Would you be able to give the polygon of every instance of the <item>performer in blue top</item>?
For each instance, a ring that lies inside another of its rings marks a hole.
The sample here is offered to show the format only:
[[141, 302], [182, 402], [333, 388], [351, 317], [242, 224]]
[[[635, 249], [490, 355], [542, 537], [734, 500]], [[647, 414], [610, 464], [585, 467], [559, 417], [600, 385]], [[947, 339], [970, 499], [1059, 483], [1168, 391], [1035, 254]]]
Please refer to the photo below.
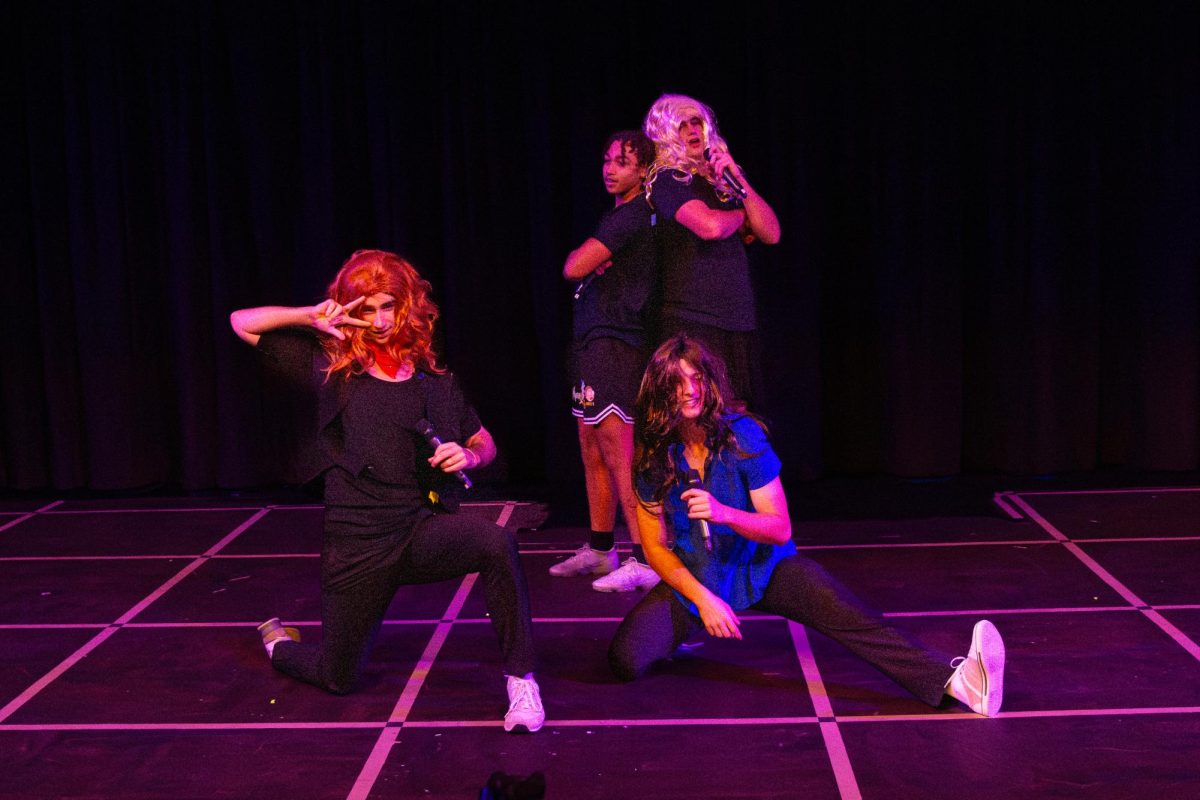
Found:
[[806, 625], [846, 646], [923, 701], [936, 707], [946, 694], [965, 703], [974, 711], [991, 717], [999, 712], [1003, 696], [1004, 644], [994, 625], [986, 620], [976, 623], [967, 657], [947, 664], [880, 619], [813, 561], [796, 553], [786, 499], [779, 476], [781, 463], [768, 442], [765, 428], [752, 416], [727, 412], [728, 382], [724, 364], [696, 340], [681, 333], [667, 340], [654, 353], [644, 374], [636, 403], [634, 471], [639, 502], [638, 521], [647, 561], [663, 580], [624, 618], [611, 644], [608, 658], [616, 676], [632, 681], [656, 661], [667, 657], [687, 638], [703, 627], [713, 637], [742, 639], [738, 613], [746, 609], [775, 614]]

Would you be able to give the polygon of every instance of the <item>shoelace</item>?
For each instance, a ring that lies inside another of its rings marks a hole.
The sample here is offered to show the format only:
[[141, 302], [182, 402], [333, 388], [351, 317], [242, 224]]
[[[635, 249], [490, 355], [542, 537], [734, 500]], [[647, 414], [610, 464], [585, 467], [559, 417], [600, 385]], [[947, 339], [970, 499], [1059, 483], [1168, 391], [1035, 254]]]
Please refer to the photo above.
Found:
[[[962, 683], [970, 690], [977, 693], [982, 693], [984, 688], [982, 681], [982, 672], [978, 669], [972, 672], [969, 668], [969, 658], [965, 656], [952, 658], [950, 664], [956, 671], [951, 677], [951, 682], [956, 677], [961, 677]], [[962, 669], [963, 665], [967, 665], [968, 669]]]
[[637, 580], [638, 567], [638, 563], [634, 557], [630, 557], [623, 562], [620, 567], [601, 579], [605, 581], [607, 585], [613, 585], [615, 581], [619, 585], [627, 585]]
[[541, 712], [542, 708], [539, 697], [533, 692], [532, 681], [521, 679], [515, 679], [514, 683], [516, 684], [514, 695], [511, 701], [511, 710], [532, 711]]

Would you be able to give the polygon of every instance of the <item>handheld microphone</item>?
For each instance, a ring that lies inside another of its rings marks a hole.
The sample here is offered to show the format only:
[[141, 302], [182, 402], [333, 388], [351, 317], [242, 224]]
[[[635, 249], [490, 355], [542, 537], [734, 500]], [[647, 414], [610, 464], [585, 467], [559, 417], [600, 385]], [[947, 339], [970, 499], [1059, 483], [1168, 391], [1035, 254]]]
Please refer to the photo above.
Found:
[[[700, 519], [699, 522], [704, 543], [705, 548], [707, 552], [712, 552], [712, 543], [710, 530], [708, 520]], [[701, 478], [698, 470], [694, 469], [687, 470], [686, 483], [689, 488], [703, 489]]]
[[583, 292], [596, 277], [596, 272], [594, 272], [588, 274], [578, 285], [574, 293], [573, 299], [578, 300]]
[[[743, 199], [747, 197], [748, 191], [738, 178], [737, 178], [729, 167], [725, 167], [722, 171], [721, 178], [731, 190]], [[709, 147], [704, 149], [704, 156], [706, 161], [711, 159]]]
[[[417, 430], [429, 443], [435, 449], [443, 443], [436, 434], [431, 423], [425, 419], [420, 419], [417, 424]], [[463, 470], [457, 470], [454, 474], [466, 489], [472, 488], [472, 483], [470, 479]]]

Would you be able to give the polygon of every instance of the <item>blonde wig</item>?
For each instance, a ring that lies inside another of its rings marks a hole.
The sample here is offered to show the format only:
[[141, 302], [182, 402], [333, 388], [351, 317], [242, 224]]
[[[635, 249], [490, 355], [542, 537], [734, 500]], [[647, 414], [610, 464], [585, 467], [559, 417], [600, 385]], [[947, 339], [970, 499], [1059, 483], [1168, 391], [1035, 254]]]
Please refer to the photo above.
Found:
[[728, 152], [728, 146], [719, 133], [715, 114], [709, 106], [688, 96], [676, 94], [663, 94], [652, 104], [644, 120], [644, 132], [657, 148], [655, 162], [647, 181], [647, 187], [651, 184], [659, 171], [673, 169], [691, 176], [699, 175], [715, 185], [715, 181], [708, 168], [708, 163], [703, 157], [693, 158], [688, 155], [686, 146], [680, 134], [680, 126], [686, 121], [699, 116], [702, 122], [702, 133], [706, 150], [710, 153]]

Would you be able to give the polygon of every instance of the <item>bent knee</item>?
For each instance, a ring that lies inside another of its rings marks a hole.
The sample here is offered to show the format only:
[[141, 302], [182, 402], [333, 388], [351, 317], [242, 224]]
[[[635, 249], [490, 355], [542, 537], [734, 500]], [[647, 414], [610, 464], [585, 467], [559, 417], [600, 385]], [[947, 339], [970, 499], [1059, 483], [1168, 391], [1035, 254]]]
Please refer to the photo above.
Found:
[[614, 676], [622, 682], [630, 682], [638, 678], [644, 671], [646, 667], [639, 663], [637, 659], [614, 641], [609, 650], [608, 657], [610, 668]]

